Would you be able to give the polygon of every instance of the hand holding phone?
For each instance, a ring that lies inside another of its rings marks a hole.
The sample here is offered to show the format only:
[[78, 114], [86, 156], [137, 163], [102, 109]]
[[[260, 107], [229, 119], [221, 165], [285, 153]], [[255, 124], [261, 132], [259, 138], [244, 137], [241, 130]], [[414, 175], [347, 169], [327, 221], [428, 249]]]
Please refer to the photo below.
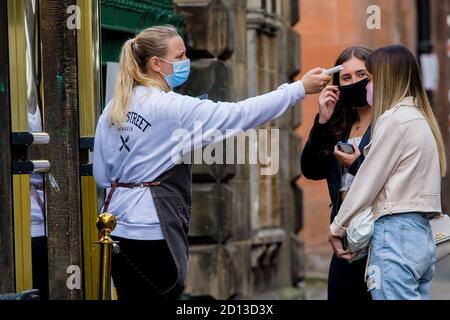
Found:
[[355, 152], [354, 148], [352, 144], [342, 142], [338, 142], [337, 145], [338, 149], [343, 152], [347, 154], [354, 154]]

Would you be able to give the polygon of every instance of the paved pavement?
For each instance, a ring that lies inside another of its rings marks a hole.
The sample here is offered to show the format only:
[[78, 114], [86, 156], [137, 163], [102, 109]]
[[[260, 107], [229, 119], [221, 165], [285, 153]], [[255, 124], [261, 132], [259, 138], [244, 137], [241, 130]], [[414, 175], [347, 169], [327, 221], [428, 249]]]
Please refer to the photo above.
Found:
[[431, 299], [436, 300], [450, 300], [450, 256], [440, 262], [436, 266], [436, 272], [433, 281], [431, 289]]

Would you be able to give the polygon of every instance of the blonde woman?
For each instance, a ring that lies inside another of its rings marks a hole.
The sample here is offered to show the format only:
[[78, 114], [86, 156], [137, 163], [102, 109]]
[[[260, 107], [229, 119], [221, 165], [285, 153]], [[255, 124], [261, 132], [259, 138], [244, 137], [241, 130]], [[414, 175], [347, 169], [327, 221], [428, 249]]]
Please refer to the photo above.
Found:
[[[310, 70], [300, 81], [283, 85], [273, 92], [235, 103], [215, 102], [177, 94], [171, 89], [184, 83], [189, 78], [190, 62], [187, 58], [184, 42], [175, 29], [169, 26], [160, 26], [146, 29], [134, 38], [127, 41], [123, 46], [120, 59], [120, 71], [112, 101], [106, 107], [98, 122], [95, 139], [94, 154], [94, 175], [98, 185], [111, 190], [106, 198], [103, 210], [112, 212], [117, 217], [117, 226], [112, 235], [121, 249], [113, 257], [112, 274], [119, 299], [178, 298], [182, 292], [188, 266], [188, 232], [191, 206], [191, 165], [181, 162], [184, 151], [191, 151], [191, 145], [180, 147], [179, 141], [172, 136], [177, 130], [187, 131], [193, 137], [198, 136], [199, 130], [206, 133], [217, 129], [224, 133], [223, 138], [227, 138], [230, 134], [246, 130], [282, 115], [288, 108], [304, 98], [305, 94], [320, 92], [330, 80], [331, 76], [321, 76], [322, 68]], [[200, 141], [200, 146], [209, 143], [209, 141]]]
[[368, 101], [373, 106], [373, 133], [371, 142], [365, 149], [366, 157], [356, 176], [352, 186], [330, 228], [330, 242], [337, 255], [349, 260], [356, 254], [343, 249], [340, 237], [345, 235], [346, 228], [355, 215], [372, 205], [376, 219], [368, 261], [367, 285], [373, 299], [428, 299], [430, 286], [434, 272], [436, 259], [436, 250], [429, 221], [437, 213], [441, 213], [441, 179], [446, 173], [446, 158], [442, 137], [423, 86], [418, 64], [412, 53], [405, 47], [396, 45], [377, 49], [365, 63], [369, 74]]

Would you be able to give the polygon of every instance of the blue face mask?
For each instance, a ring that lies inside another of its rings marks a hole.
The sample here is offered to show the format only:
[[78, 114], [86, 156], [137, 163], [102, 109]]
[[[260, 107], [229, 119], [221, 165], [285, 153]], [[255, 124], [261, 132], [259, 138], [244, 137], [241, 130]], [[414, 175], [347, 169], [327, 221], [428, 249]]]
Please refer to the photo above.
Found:
[[181, 61], [173, 62], [171, 62], [167, 61], [161, 58], [158, 58], [161, 60], [167, 63], [172, 64], [173, 68], [173, 74], [169, 75], [166, 75], [161, 72], [160, 73], [164, 76], [165, 80], [167, 83], [171, 88], [175, 88], [182, 85], [184, 83], [185, 83], [189, 76], [191, 67], [189, 58]]

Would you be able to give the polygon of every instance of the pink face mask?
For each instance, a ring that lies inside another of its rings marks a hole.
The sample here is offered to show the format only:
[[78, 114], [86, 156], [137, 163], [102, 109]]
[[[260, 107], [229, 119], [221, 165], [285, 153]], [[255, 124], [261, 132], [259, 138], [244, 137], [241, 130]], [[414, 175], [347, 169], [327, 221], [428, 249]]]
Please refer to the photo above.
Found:
[[367, 93], [366, 98], [369, 105], [372, 106], [373, 104], [373, 83], [371, 80], [366, 87]]

